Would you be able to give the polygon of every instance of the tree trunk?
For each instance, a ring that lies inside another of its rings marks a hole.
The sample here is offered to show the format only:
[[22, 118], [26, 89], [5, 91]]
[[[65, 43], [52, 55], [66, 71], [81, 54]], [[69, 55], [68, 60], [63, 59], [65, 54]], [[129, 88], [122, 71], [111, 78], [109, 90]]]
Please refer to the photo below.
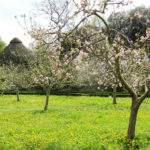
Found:
[[117, 90], [116, 86], [116, 84], [113, 88], [113, 104], [117, 104], [116, 97], [116, 88]]
[[49, 98], [50, 93], [50, 89], [48, 88], [47, 87], [46, 94], [46, 101], [44, 109], [44, 111], [48, 110]]
[[3, 96], [5, 91], [3, 90], [1, 94]]
[[16, 92], [17, 97], [17, 101], [20, 102], [19, 91], [18, 89]]
[[132, 103], [130, 116], [128, 130], [127, 136], [129, 139], [133, 139], [135, 135], [135, 129], [137, 116], [139, 108], [139, 106], [138, 106], [136, 101], [132, 100]]

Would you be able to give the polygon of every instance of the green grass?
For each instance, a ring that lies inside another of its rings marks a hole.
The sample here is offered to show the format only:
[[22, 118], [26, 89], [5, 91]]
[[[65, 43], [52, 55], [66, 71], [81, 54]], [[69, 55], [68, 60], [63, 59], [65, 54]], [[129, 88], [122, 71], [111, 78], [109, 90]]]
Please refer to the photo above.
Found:
[[96, 97], [54, 96], [50, 97], [49, 109], [47, 112], [43, 112], [45, 101], [45, 95], [21, 95], [21, 102], [16, 102], [16, 95], [6, 95], [0, 97], [0, 150], [118, 150], [136, 149], [145, 150], [149, 150], [150, 148], [150, 98], [147, 98], [145, 102], [142, 105], [138, 114], [138, 119], [136, 129], [136, 139], [131, 142], [126, 139], [126, 135], [128, 124], [130, 109], [130, 98], [117, 98], [118, 105], [112, 105], [112, 99], [104, 97]]

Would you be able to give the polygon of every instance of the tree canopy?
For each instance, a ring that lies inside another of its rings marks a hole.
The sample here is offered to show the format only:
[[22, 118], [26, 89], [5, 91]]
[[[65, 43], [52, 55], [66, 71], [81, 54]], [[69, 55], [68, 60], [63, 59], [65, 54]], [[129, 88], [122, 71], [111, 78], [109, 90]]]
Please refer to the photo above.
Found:
[[137, 38], [138, 37], [142, 36], [146, 36], [146, 30], [149, 25], [150, 27], [150, 8], [147, 8], [143, 6], [141, 6], [130, 10], [127, 12], [119, 12], [113, 13], [109, 16], [108, 21], [110, 27], [117, 30], [118, 31], [127, 36], [128, 36], [129, 40], [135, 41]]
[[6, 46], [5, 42], [1, 40], [0, 41], [0, 51], [2, 51]]

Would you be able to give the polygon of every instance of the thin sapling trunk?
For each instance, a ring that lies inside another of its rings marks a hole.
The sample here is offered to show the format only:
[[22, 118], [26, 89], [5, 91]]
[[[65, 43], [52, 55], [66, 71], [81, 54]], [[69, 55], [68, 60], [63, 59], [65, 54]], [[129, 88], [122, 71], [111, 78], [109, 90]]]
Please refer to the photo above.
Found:
[[116, 84], [113, 88], [113, 104], [117, 104], [116, 97], [116, 93], [117, 89]]
[[50, 88], [47, 88], [46, 93], [46, 101], [44, 109], [44, 111], [48, 110], [49, 98], [50, 92]]
[[19, 90], [17, 89], [16, 93], [17, 97], [17, 101], [20, 102]]

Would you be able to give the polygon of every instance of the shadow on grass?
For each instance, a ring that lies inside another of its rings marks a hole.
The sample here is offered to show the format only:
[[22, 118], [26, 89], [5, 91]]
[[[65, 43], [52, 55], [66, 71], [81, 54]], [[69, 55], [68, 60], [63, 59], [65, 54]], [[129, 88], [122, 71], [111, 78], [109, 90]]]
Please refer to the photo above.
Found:
[[60, 143], [59, 142], [57, 143], [52, 143], [54, 142], [50, 143], [46, 148], [43, 149], [46, 150], [64, 150], [64, 149]]
[[58, 110], [53, 108], [49, 108], [47, 111], [41, 110], [43, 109], [38, 110], [34, 110], [32, 111], [34, 115], [35, 114], [41, 114], [54, 112], [58, 111]]
[[34, 109], [33, 114], [43, 114], [47, 112], [43, 110], [42, 110], [35, 110]]
[[80, 144], [80, 142], [78, 141], [72, 145], [71, 143], [66, 143], [65, 141], [61, 141], [60, 139], [60, 141], [49, 143], [49, 145], [48, 145], [43, 149], [46, 150], [108, 150], [108, 146], [107, 144], [105, 145], [100, 145], [97, 143], [96, 142], [93, 146], [93, 142], [91, 145], [90, 143]]
[[136, 143], [134, 146], [133, 143], [130, 143], [126, 142], [128, 143], [124, 143], [123, 150], [135, 150], [140, 149], [140, 146]]
[[63, 147], [59, 144], [55, 145], [57, 144], [51, 144], [46, 148], [43, 150], [71, 150], [75, 149], [82, 150], [106, 150], [108, 149], [104, 147], [106, 146], [99, 146], [101, 147], [95, 146], [89, 146], [79, 147], [81, 146], [77, 147], [79, 146], [70, 148], [68, 147]]
[[123, 150], [132, 150], [130, 149], [135, 150], [140, 149], [145, 147], [147, 145], [142, 145], [141, 141], [142, 142], [137, 136], [136, 138], [132, 139], [133, 140], [126, 138], [126, 139], [123, 144]]
[[118, 144], [124, 149], [122, 150], [138, 150], [138, 149], [142, 150], [140, 149], [144, 150], [150, 147], [150, 135], [141, 134], [137, 136], [133, 139], [130, 139], [126, 137], [122, 136], [122, 138], [119, 134], [118, 138], [117, 143]]
[[49, 146], [43, 150], [65, 150], [59, 147], [55, 147], [56, 146], [52, 145]]

